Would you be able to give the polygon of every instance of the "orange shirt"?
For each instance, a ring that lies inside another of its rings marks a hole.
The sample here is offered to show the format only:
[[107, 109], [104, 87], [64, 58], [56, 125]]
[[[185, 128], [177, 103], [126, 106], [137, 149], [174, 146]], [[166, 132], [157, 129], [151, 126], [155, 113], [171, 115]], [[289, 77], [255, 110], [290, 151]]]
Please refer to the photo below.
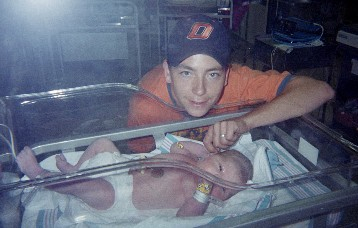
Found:
[[[265, 72], [254, 70], [244, 66], [234, 64], [231, 68], [228, 79], [228, 84], [224, 88], [223, 93], [217, 104], [222, 105], [231, 103], [250, 104], [264, 101], [268, 102], [275, 98], [284, 88], [286, 84], [291, 78], [288, 72], [280, 73], [276, 71], [269, 71]], [[138, 84], [141, 88], [149, 92], [166, 103], [159, 102], [142, 94], [138, 94], [133, 97], [131, 101], [128, 116], [128, 126], [140, 126], [164, 123], [168, 123], [184, 119], [188, 114], [182, 111], [179, 111], [174, 108], [174, 104], [170, 97], [170, 93], [167, 86], [162, 65], [158, 65], [144, 76]], [[128, 145], [133, 152], [148, 152], [154, 149], [154, 140], [151, 136], [139, 139], [130, 141]], [[206, 132], [207, 128], [199, 128], [174, 133], [178, 135], [202, 141]], [[209, 113], [224, 111], [222, 110], [213, 110]]]

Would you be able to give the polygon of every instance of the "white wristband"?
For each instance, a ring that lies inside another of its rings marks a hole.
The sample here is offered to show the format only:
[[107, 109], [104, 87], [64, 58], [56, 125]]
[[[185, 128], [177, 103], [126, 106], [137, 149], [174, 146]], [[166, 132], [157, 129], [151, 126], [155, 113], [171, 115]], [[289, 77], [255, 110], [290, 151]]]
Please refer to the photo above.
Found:
[[209, 195], [206, 194], [200, 191], [196, 190], [193, 195], [193, 198], [199, 202], [205, 204], [209, 202]]

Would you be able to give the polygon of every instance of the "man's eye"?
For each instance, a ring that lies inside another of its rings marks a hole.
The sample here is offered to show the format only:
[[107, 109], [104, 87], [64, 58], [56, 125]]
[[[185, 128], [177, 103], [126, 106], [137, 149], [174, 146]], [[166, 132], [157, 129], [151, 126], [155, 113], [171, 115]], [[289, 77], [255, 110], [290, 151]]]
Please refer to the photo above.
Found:
[[220, 74], [218, 73], [210, 73], [209, 76], [211, 78], [215, 78], [220, 76]]
[[186, 71], [184, 71], [180, 73], [182, 76], [190, 76], [191, 75], [190, 72]]

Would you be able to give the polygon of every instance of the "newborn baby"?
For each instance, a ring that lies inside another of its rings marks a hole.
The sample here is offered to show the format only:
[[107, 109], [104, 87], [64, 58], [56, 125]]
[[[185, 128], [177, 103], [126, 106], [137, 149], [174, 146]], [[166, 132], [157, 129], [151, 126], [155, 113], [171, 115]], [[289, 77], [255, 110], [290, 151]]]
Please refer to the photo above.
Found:
[[[208, 206], [210, 195], [222, 201], [229, 199], [239, 191], [237, 190], [229, 189], [213, 184], [206, 180], [190, 172], [176, 168], [153, 168], [155, 169], [134, 170], [130, 172], [129, 178], [132, 178], [132, 187], [131, 202], [136, 210], [162, 209], [171, 208], [178, 208], [177, 216], [195, 216], [204, 214]], [[162, 154], [154, 156], [156, 158], [163, 158], [185, 162], [214, 175], [224, 180], [240, 184], [245, 185], [248, 180], [252, 178], [252, 166], [249, 160], [238, 151], [230, 150], [223, 152], [211, 154], [200, 144], [187, 141], [174, 143], [171, 147], [171, 152], [168, 154]], [[51, 190], [65, 194], [69, 194], [78, 198], [90, 207], [96, 210], [113, 210], [123, 196], [120, 189], [122, 184], [115, 180], [117, 175], [100, 178], [88, 178], [80, 180], [76, 180], [60, 184], [53, 184], [46, 187]], [[72, 172], [78, 170], [84, 161], [92, 159], [100, 153], [109, 152], [116, 153], [120, 156], [119, 151], [111, 141], [102, 138], [100, 144], [96, 141], [88, 147], [79, 160], [77, 164], [73, 165], [69, 164], [62, 154], [56, 156], [56, 164], [61, 172]], [[39, 165], [33, 152], [29, 147], [25, 147], [18, 156], [16, 160], [22, 172], [31, 179], [53, 175], [55, 174], [44, 169]]]

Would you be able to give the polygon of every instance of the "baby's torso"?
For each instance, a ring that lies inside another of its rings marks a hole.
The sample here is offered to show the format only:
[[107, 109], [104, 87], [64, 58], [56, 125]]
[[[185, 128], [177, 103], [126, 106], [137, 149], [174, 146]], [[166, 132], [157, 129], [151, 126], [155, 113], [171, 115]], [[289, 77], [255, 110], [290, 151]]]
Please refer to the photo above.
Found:
[[195, 176], [192, 174], [183, 170], [174, 168], [157, 168], [151, 169], [146, 169], [133, 172], [133, 191], [132, 198], [134, 206], [140, 210], [151, 209], [174, 208], [180, 208], [187, 198], [191, 197], [196, 187]]

